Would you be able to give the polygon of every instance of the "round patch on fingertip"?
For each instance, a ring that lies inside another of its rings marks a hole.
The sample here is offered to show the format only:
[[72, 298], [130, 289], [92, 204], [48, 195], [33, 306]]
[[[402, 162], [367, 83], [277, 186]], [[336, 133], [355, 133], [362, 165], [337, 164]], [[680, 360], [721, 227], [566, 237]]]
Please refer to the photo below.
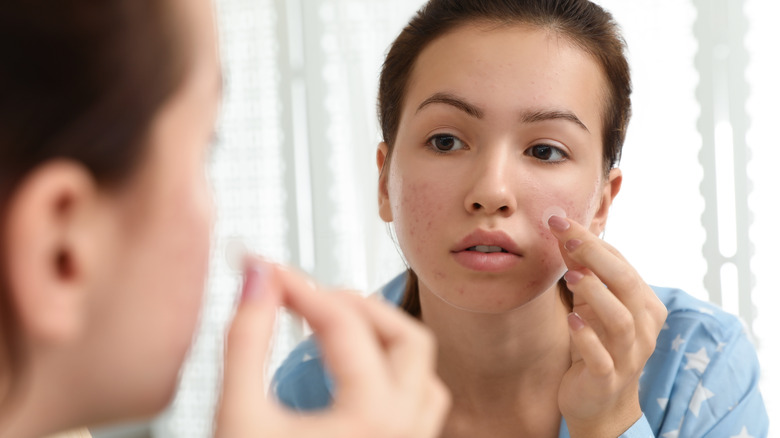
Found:
[[229, 268], [235, 271], [243, 271], [244, 267], [244, 261], [245, 257], [248, 253], [248, 249], [242, 238], [238, 237], [232, 237], [227, 239], [225, 247], [225, 259]]
[[558, 216], [563, 218], [567, 218], [566, 212], [561, 207], [555, 206], [551, 206], [546, 209], [543, 214], [541, 218], [544, 226], [549, 230], [549, 221], [550, 217], [554, 216]]

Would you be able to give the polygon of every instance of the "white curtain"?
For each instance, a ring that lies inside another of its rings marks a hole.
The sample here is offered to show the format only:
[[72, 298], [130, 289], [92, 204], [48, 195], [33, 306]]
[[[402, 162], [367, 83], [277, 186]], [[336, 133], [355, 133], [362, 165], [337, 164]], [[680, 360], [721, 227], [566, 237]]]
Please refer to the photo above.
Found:
[[[224, 330], [232, 312], [238, 289], [238, 273], [229, 270], [223, 253], [226, 242], [241, 236], [251, 249], [278, 261], [296, 264], [324, 283], [372, 292], [404, 267], [403, 263], [376, 212], [375, 146], [379, 138], [375, 112], [375, 99], [379, 70], [386, 48], [422, 0], [217, 0], [226, 86], [217, 153], [211, 169], [219, 216], [215, 233], [212, 272], [199, 331], [176, 400], [166, 414], [153, 424], [153, 435], [160, 437], [209, 437], [220, 378]], [[763, 392], [772, 418], [779, 418], [780, 354], [772, 337], [773, 314], [778, 304], [774, 274], [780, 240], [776, 227], [780, 150], [775, 132], [780, 72], [775, 46], [780, 37], [776, 21], [780, 7], [775, 0], [600, 0], [621, 24], [628, 42], [634, 81], [634, 114], [623, 155], [624, 187], [614, 206], [605, 238], [621, 250], [651, 284], [680, 287], [742, 316], [756, 340], [763, 369]], [[269, 369], [256, 371], [271, 373], [305, 331], [297, 320], [282, 314]]]

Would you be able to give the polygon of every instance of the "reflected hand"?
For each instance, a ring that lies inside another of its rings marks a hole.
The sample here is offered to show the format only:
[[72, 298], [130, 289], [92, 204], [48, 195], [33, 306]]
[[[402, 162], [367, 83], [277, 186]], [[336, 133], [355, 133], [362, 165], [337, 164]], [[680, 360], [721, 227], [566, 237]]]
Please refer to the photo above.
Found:
[[560, 242], [560, 249], [569, 270], [564, 277], [574, 297], [573, 313], [568, 316], [572, 345], [572, 364], [562, 381], [559, 391], [559, 405], [572, 437], [616, 437], [624, 432], [642, 416], [638, 398], [639, 378], [646, 362], [654, 350], [656, 341], [667, 315], [666, 308], [651, 289], [620, 253], [581, 225], [569, 219], [553, 216], [549, 223], [552, 232]]

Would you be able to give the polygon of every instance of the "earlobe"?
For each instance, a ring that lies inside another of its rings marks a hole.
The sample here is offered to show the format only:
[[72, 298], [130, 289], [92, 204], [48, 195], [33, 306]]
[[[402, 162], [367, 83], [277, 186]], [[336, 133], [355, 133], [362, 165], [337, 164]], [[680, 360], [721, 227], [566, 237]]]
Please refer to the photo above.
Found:
[[389, 170], [389, 162], [388, 157], [389, 147], [385, 142], [381, 142], [377, 147], [376, 158], [377, 166], [379, 174], [378, 187], [378, 205], [380, 218], [384, 221], [389, 223], [393, 221], [392, 212], [390, 206], [387, 182]]
[[622, 184], [622, 171], [618, 168], [613, 168], [610, 171], [606, 181], [602, 188], [599, 208], [596, 213], [591, 224], [590, 230], [595, 234], [600, 235], [605, 229], [610, 207], [621, 188]]
[[95, 255], [95, 244], [101, 239], [95, 222], [100, 195], [91, 174], [82, 166], [71, 161], [59, 160], [42, 165], [24, 178], [10, 200], [4, 232], [4, 248], [9, 288], [21, 328], [29, 339], [46, 343], [70, 342], [82, 332], [86, 316], [86, 301], [92, 278], [97, 269], [94, 265], [100, 258]]

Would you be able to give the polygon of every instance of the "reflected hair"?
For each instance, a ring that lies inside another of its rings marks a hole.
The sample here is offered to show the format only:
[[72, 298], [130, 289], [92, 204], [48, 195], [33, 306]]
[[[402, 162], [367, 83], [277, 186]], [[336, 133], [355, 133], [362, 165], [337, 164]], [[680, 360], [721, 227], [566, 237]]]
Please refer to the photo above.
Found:
[[[433, 41], [454, 30], [467, 24], [482, 23], [494, 26], [524, 25], [553, 32], [590, 55], [595, 59], [605, 77], [602, 122], [602, 162], [605, 176], [619, 162], [631, 113], [631, 83], [629, 66], [625, 55], [626, 45], [619, 28], [612, 15], [599, 6], [587, 0], [430, 0], [413, 17], [390, 46], [381, 70], [378, 98], [378, 114], [383, 140], [387, 144], [388, 152], [384, 167], [390, 163], [409, 81], [420, 53]], [[410, 267], [402, 307], [410, 314], [417, 317], [421, 314], [417, 276]], [[562, 279], [558, 282], [562, 299], [571, 308], [572, 298]]]
[[[126, 181], [143, 160], [149, 127], [157, 111], [183, 81], [187, 60], [171, 2], [158, 0], [26, 0], [5, 2], [0, 17], [0, 186], [0, 230], [6, 230], [8, 202], [27, 175], [46, 162], [61, 159], [75, 162], [87, 169], [101, 187], [115, 187]], [[17, 375], [23, 368], [23, 351], [7, 275], [7, 258], [13, 256], [0, 251], [0, 369], [0, 402], [9, 392]], [[1, 233], [0, 248], [6, 248]]]

